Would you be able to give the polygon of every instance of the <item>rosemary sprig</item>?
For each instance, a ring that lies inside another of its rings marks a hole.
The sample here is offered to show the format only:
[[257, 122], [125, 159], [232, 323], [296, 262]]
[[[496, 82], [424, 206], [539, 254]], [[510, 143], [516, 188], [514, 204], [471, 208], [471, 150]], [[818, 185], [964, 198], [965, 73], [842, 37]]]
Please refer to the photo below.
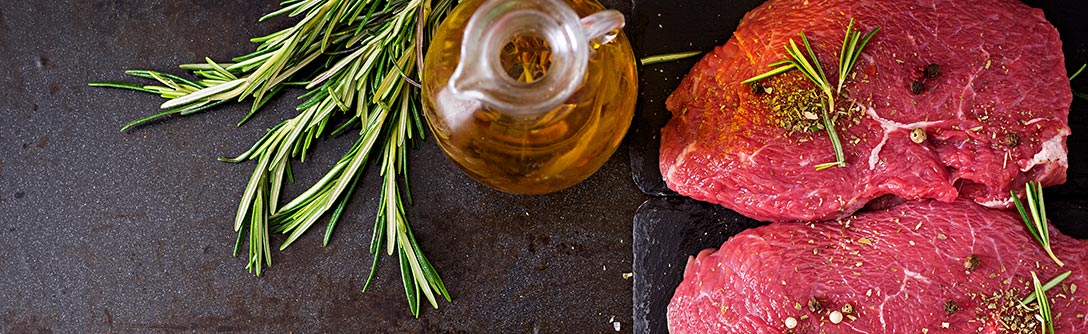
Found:
[[[1063, 282], [1067, 278], [1071, 275], [1072, 271], [1067, 271], [1061, 274], [1060, 274], [1049, 280], [1041, 286], [1042, 292], [1044, 293], [1055, 287]], [[1038, 293], [1033, 293], [1022, 299], [1020, 303], [1025, 306], [1034, 301], [1038, 298]]]
[[841, 94], [843, 85], [856, 63], [861, 51], [869, 41], [880, 29], [880, 27], [875, 28], [862, 37], [862, 33], [853, 29], [854, 19], [852, 18], [849, 23], [847, 28], [847, 32], [844, 38], [842, 49], [840, 52], [838, 84], [837, 89], [837, 94]]
[[854, 19], [851, 19], [840, 51], [838, 67], [838, 84], [836, 90], [832, 90], [832, 86], [826, 76], [819, 61], [811, 47], [806, 36], [803, 31], [799, 33], [804, 48], [804, 52], [798, 47], [795, 41], [791, 38], [785, 48], [790, 58], [770, 64], [771, 70], [743, 81], [742, 84], [748, 84], [796, 69], [800, 70], [804, 76], [814, 83], [824, 95], [827, 101], [827, 108], [822, 110], [822, 122], [832, 144], [836, 160], [831, 162], [816, 165], [816, 169], [820, 170], [836, 166], [845, 167], [845, 156], [842, 145], [835, 128], [834, 119], [830, 117], [830, 113], [835, 111], [835, 95], [841, 95], [843, 84], [852, 70], [864, 47], [880, 28], [876, 28], [863, 36], [860, 31], [855, 31], [853, 27]]
[[[121, 88], [155, 94], [168, 99], [187, 95], [211, 86], [223, 84], [224, 81], [213, 79], [205, 79], [195, 82], [170, 74], [156, 71], [144, 70], [128, 70], [126, 74], [136, 77], [158, 81], [165, 86], [151, 85], [141, 85], [118, 82], [91, 82], [89, 86], [96, 87]], [[162, 112], [138, 119], [127, 124], [121, 128], [122, 132], [139, 125], [167, 116], [176, 114], [184, 116], [196, 113], [210, 109], [226, 102], [225, 100], [214, 101], [206, 100], [168, 109]]]
[[[128, 75], [156, 81], [160, 85], [148, 86], [113, 82], [91, 83], [92, 86], [129, 89], [159, 95], [168, 100], [161, 106], [167, 110], [129, 123], [121, 131], [170, 115], [187, 115], [208, 109], [232, 99], [254, 98], [252, 107], [239, 125], [255, 114], [271, 97], [288, 85], [304, 85], [308, 92], [302, 95], [297, 114], [268, 130], [250, 149], [236, 157], [219, 159], [228, 162], [257, 161], [244, 191], [233, 224], [238, 234], [234, 254], [240, 250], [243, 237], [248, 243], [247, 269], [259, 276], [272, 262], [270, 233], [286, 234], [281, 250], [292, 244], [322, 217], [329, 216], [323, 241], [326, 246], [369, 160], [375, 160], [383, 180], [371, 249], [374, 257], [364, 290], [373, 279], [382, 247], [388, 256], [397, 252], [410, 310], [418, 317], [421, 298], [437, 309], [437, 296], [451, 300], [442, 280], [421, 250], [409, 226], [403, 201], [410, 200], [406, 172], [407, 149], [413, 139], [424, 135], [419, 114], [420, 96], [417, 88], [409, 84], [417, 74], [418, 48], [454, 5], [454, 0], [285, 0], [281, 9], [265, 16], [262, 20], [279, 15], [302, 16], [295, 26], [251, 40], [260, 44], [255, 52], [234, 58], [231, 63], [218, 63], [206, 58], [204, 63], [181, 65], [200, 79], [193, 81], [156, 71], [127, 71]], [[280, 198], [285, 181], [293, 181], [291, 161], [304, 161], [314, 139], [343, 133], [358, 126], [359, 136], [354, 145], [323, 177], [304, 192], [281, 206]]]
[[1040, 322], [1044, 334], [1047, 333], [1054, 334], [1053, 320], [1048, 298], [1046, 295], [1046, 291], [1041, 284], [1034, 270], [1032, 273], [1032, 281], [1034, 290], [1033, 294], [1036, 298], [1038, 306], [1038, 313], [1035, 318]]
[[1030, 181], [1024, 185], [1026, 189], [1025, 194], [1027, 205], [1027, 210], [1014, 191], [1010, 190], [1011, 196], [1018, 211], [1029, 232], [1035, 240], [1039, 243], [1054, 262], [1060, 266], [1064, 267], [1064, 263], [1057, 258], [1053, 252], [1051, 245], [1043, 195], [1041, 183]]

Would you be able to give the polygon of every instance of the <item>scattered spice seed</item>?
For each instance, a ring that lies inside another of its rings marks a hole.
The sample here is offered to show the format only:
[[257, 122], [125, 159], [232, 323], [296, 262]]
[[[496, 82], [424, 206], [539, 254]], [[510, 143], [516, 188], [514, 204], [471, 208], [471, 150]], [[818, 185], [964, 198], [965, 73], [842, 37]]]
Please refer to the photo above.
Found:
[[945, 302], [944, 306], [944, 310], [946, 314], [947, 315], [951, 315], [959, 311], [959, 307], [957, 303], [953, 300], [949, 300]]
[[974, 254], [969, 254], [964, 262], [965, 269], [969, 272], [972, 272], [977, 269], [980, 264], [980, 260], [978, 256]]
[[795, 328], [798, 324], [798, 320], [792, 317], [789, 317], [785, 319], [785, 324], [786, 328], [791, 329]]
[[761, 95], [766, 93], [765, 90], [764, 86], [761, 82], [757, 81], [750, 84], [751, 92], [752, 94], [757, 95]]
[[829, 321], [834, 324], [838, 324], [842, 322], [843, 318], [843, 314], [838, 311], [832, 311], [829, 315]]
[[912, 93], [916, 95], [920, 95], [924, 90], [924, 84], [920, 81], [912, 81], [910, 84], [909, 88]]
[[819, 313], [823, 311], [823, 307], [819, 300], [814, 297], [808, 300], [807, 304], [808, 310], [813, 313]]
[[924, 75], [926, 78], [930, 78], [930, 79], [938, 77], [940, 73], [940, 66], [937, 64], [930, 64], [925, 67], [924, 71]]
[[914, 143], [921, 144], [927, 140], [927, 134], [923, 128], [914, 128], [910, 133], [910, 138]]
[[1007, 133], [1004, 142], [1005, 145], [1009, 147], [1017, 147], [1020, 143], [1020, 138], [1018, 134], [1013, 132], [1009, 132], [1011, 133]]
[[841, 310], [843, 314], [849, 314], [853, 313], [853, 307], [850, 303], [846, 303], [842, 306]]

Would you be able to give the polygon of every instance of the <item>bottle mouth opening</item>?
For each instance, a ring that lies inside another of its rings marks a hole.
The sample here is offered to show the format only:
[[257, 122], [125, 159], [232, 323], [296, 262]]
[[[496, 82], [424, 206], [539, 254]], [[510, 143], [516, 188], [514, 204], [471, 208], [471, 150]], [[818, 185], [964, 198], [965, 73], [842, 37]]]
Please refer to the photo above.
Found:
[[536, 114], [555, 108], [572, 95], [581, 84], [588, 62], [589, 45], [579, 17], [559, 0], [507, 1], [491, 0], [482, 5], [469, 21], [464, 34], [466, 42], [462, 44], [461, 60], [450, 81], [451, 90], [464, 97], [478, 100], [489, 106], [507, 110], [513, 113]]
[[499, 52], [499, 62], [506, 75], [517, 83], [530, 84], [544, 79], [548, 74], [553, 58], [553, 54], [550, 44], [546, 38], [534, 33], [523, 33], [515, 36], [504, 45]]

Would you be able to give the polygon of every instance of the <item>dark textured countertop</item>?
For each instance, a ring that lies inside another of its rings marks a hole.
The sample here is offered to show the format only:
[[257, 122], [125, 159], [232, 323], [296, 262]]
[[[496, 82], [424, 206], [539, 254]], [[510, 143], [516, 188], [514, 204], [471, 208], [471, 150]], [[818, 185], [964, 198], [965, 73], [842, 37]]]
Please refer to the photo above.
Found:
[[[227, 332], [250, 333], [442, 333], [481, 332], [554, 333], [614, 332], [612, 320], [621, 323], [621, 332], [631, 332], [631, 281], [622, 276], [631, 270], [631, 221], [636, 209], [646, 198], [632, 183], [624, 147], [593, 178], [571, 189], [547, 196], [512, 196], [478, 185], [450, 164], [431, 139], [410, 153], [410, 180], [415, 201], [407, 212], [417, 238], [448, 286], [454, 302], [440, 304], [440, 310], [425, 308], [418, 320], [409, 314], [395, 259], [384, 258], [374, 285], [365, 293], [360, 292], [372, 259], [368, 250], [378, 190], [374, 170], [370, 171], [339, 225], [330, 247], [320, 247], [321, 231], [310, 232], [284, 252], [274, 252], [274, 266], [258, 279], [244, 270], [245, 259], [231, 257], [235, 235], [231, 227], [236, 206], [253, 165], [219, 163], [214, 158], [243, 152], [268, 128], [294, 112], [292, 93], [281, 97], [243, 127], [235, 126], [248, 109], [248, 104], [236, 104], [190, 117], [174, 118], [122, 134], [117, 131], [126, 122], [158, 111], [159, 98], [141, 93], [86, 87], [88, 81], [125, 79], [122, 69], [145, 68], [181, 73], [176, 64], [226, 58], [253, 50], [247, 40], [282, 28], [294, 21], [279, 19], [257, 25], [258, 17], [279, 7], [273, 1], [219, 1], [52, 0], [46, 1], [7, 1], [0, 10], [0, 202], [0, 333], [185, 333]], [[294, 167], [299, 180], [287, 192], [296, 194], [326, 171], [355, 139], [347, 136], [322, 142], [305, 163]], [[610, 1], [607, 5], [630, 12], [630, 2]]]

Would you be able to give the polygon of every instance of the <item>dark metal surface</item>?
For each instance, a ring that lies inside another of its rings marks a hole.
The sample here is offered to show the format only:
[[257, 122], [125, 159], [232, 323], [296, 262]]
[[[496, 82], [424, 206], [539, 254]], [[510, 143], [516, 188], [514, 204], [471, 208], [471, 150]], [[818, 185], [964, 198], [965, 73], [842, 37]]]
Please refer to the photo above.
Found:
[[[0, 333], [494, 333], [614, 333], [613, 320], [621, 323], [621, 332], [631, 332], [631, 280], [622, 277], [631, 270], [631, 218], [645, 197], [631, 182], [625, 147], [593, 177], [572, 189], [546, 196], [513, 196], [481, 186], [459, 172], [429, 139], [410, 155], [410, 180], [415, 201], [408, 211], [416, 236], [445, 281], [454, 299], [413, 319], [408, 311], [395, 260], [384, 258], [375, 284], [364, 294], [360, 290], [370, 264], [369, 241], [379, 186], [371, 172], [348, 208], [329, 247], [320, 247], [321, 231], [312, 231], [285, 251], [274, 253], [274, 266], [258, 279], [243, 270], [244, 259], [231, 257], [233, 213], [253, 164], [232, 165], [215, 161], [216, 157], [236, 154], [248, 148], [268, 127], [293, 114], [294, 99], [288, 93], [240, 129], [234, 125], [248, 111], [248, 105], [234, 105], [190, 117], [170, 119], [123, 134], [117, 131], [125, 122], [156, 112], [161, 100], [147, 94], [86, 87], [91, 80], [123, 80], [122, 69], [146, 68], [178, 72], [176, 64], [201, 61], [206, 55], [218, 60], [253, 49], [247, 39], [283, 28], [295, 20], [280, 19], [258, 25], [256, 18], [279, 7], [272, 1], [215, 1], [55, 0], [47, 1], [5, 1], [0, 10], [0, 160]], [[322, 142], [305, 164], [295, 166], [299, 181], [288, 189], [296, 194], [327, 170], [355, 139], [348, 136]], [[607, 5], [630, 12], [631, 3], [611, 0]]]
[[[635, 182], [645, 194], [661, 197], [649, 200], [641, 206], [635, 216], [633, 229], [634, 271], [635, 284], [633, 293], [635, 333], [667, 333], [665, 309], [682, 277], [687, 259], [702, 249], [719, 247], [724, 240], [754, 223], [722, 207], [679, 197], [665, 186], [658, 168], [659, 132], [670, 116], [663, 102], [698, 59], [692, 59], [645, 67], [640, 78], [639, 113], [628, 137], [630, 164]], [[728, 40], [743, 14], [764, 1], [760, 0], [681, 0], [667, 2], [647, 1], [636, 6], [634, 16], [639, 25], [634, 40], [646, 55], [696, 50], [708, 51]], [[1048, 217], [1061, 231], [1077, 238], [1088, 238], [1088, 174], [1088, 114], [1088, 101], [1075, 98], [1069, 115], [1073, 135], [1068, 138], [1070, 168], [1066, 184], [1046, 189]], [[1073, 71], [1088, 61], [1088, 20], [1078, 13], [1088, 12], [1088, 3], [1075, 0], [1036, 0], [1024, 2], [1042, 9], [1061, 34], [1067, 69]], [[1088, 77], [1081, 77], [1073, 85], [1081, 91], [1088, 91]]]

